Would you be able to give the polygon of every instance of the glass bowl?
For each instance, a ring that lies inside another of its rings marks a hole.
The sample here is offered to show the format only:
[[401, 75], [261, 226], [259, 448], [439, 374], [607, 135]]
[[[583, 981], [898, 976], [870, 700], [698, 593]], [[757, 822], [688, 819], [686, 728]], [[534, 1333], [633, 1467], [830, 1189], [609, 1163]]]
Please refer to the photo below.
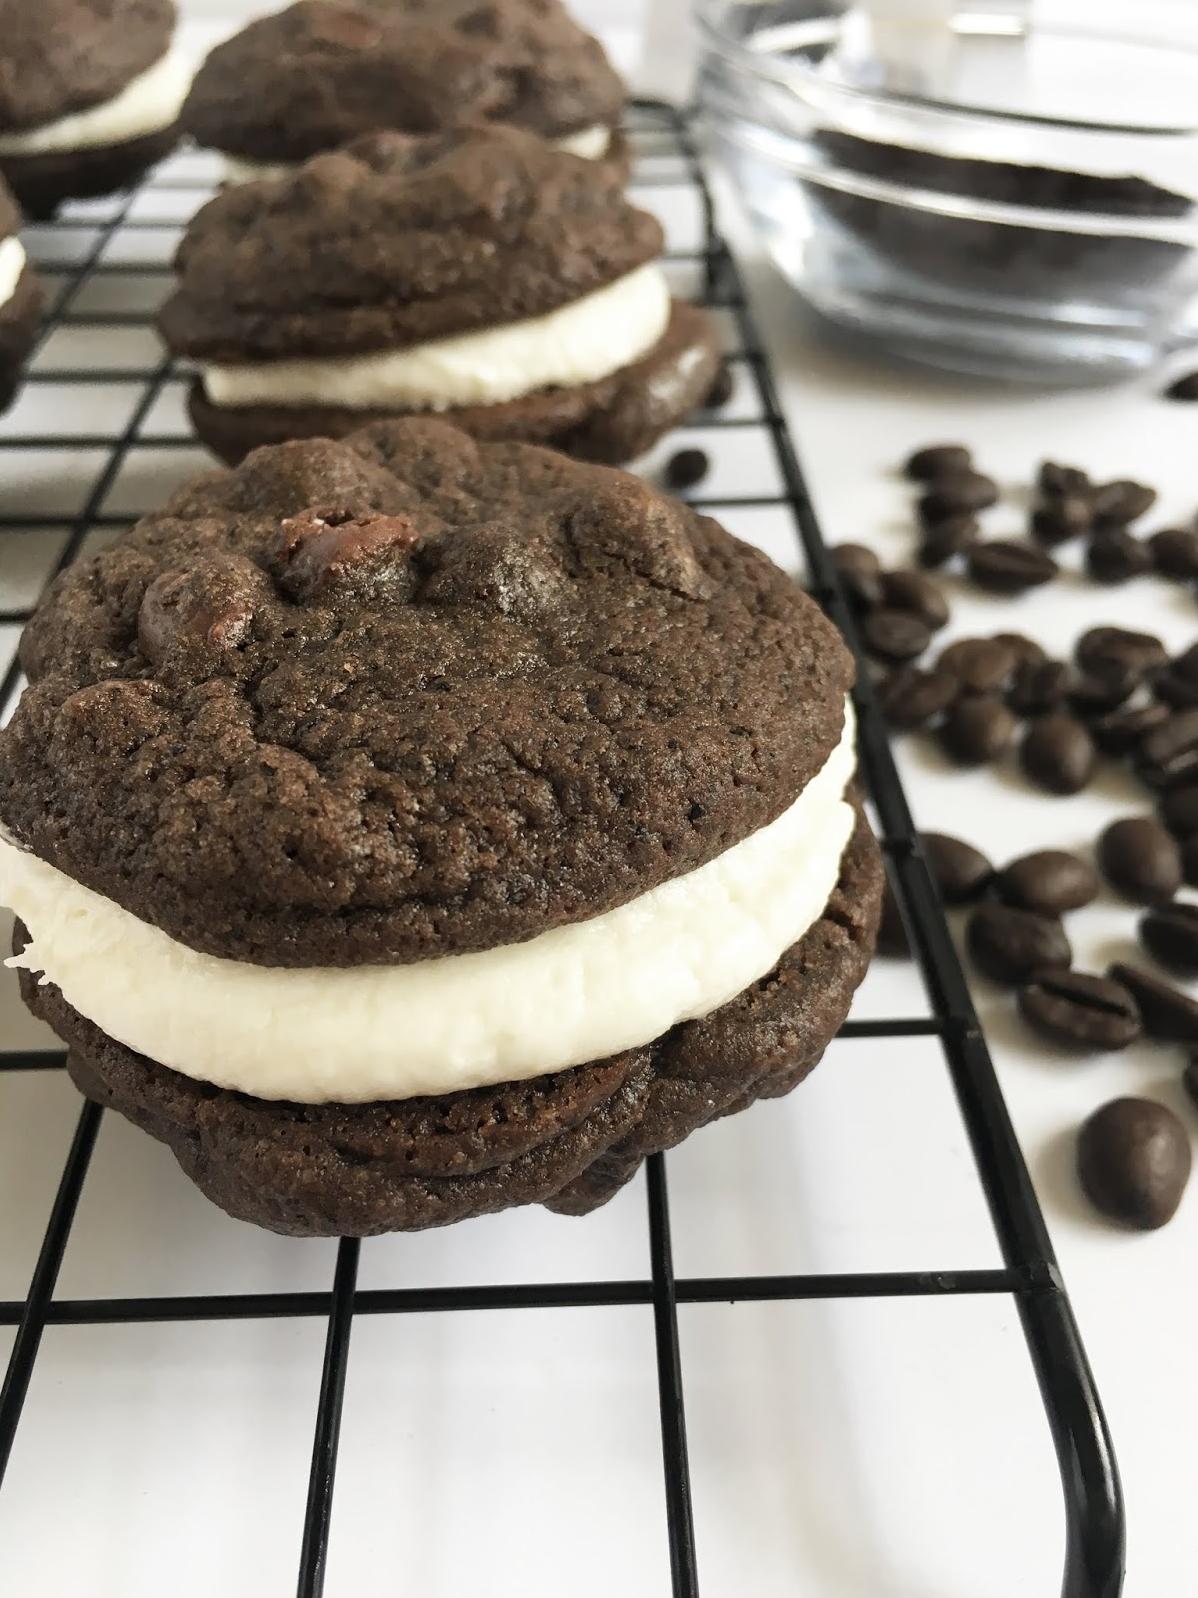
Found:
[[823, 316], [904, 356], [961, 371], [1043, 383], [1103, 382], [1129, 376], [1198, 341], [1198, 51], [1136, 35], [1132, 23], [1118, 39], [1093, 27], [1026, 26], [1020, 9], [997, 4], [919, 28], [884, 26], [825, 0], [696, 0], [701, 41], [700, 96], [708, 142], [726, 168], [780, 267]]

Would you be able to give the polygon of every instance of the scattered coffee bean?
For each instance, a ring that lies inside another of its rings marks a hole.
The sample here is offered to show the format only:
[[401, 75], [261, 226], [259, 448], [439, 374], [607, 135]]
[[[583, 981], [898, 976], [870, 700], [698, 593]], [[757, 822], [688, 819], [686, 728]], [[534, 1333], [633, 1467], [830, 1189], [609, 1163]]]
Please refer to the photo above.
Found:
[[1198, 975], [1198, 905], [1175, 902], [1151, 911], [1141, 919], [1138, 930], [1141, 942], [1151, 955], [1166, 968], [1184, 975]]
[[980, 587], [990, 592], [1007, 595], [1019, 594], [1050, 581], [1059, 572], [1056, 563], [1040, 549], [1011, 541], [994, 540], [973, 545], [968, 552], [967, 568], [970, 578]]
[[946, 709], [960, 692], [957, 680], [949, 673], [938, 668], [925, 671], [910, 665], [902, 665], [893, 670], [882, 680], [877, 689], [879, 704], [889, 725], [896, 730], [911, 730], [925, 725]]
[[1167, 903], [1181, 885], [1182, 871], [1180, 853], [1176, 840], [1159, 822], [1146, 816], [1118, 820], [1105, 828], [1098, 841], [1098, 861], [1103, 874], [1115, 889], [1132, 902], [1149, 906]]
[[1138, 753], [1137, 769], [1142, 779], [1155, 789], [1189, 785], [1198, 780], [1198, 707], [1176, 712], [1142, 739]]
[[699, 448], [686, 448], [676, 452], [667, 460], [665, 468], [665, 482], [673, 492], [683, 492], [697, 485], [709, 473], [710, 461], [706, 451]]
[[1063, 702], [1072, 679], [1070, 670], [1063, 662], [1047, 660], [1037, 664], [1025, 663], [1018, 666], [1006, 699], [1009, 705], [1019, 716], [1031, 716], [1055, 709]]
[[967, 638], [956, 641], [942, 650], [937, 661], [938, 666], [952, 674], [966, 691], [980, 693], [1000, 691], [1009, 683], [1015, 668], [1016, 654], [1011, 645], [996, 638]]
[[1165, 397], [1176, 401], [1189, 401], [1198, 399], [1198, 370], [1184, 375], [1175, 380], [1165, 391]]
[[910, 958], [910, 947], [897, 899], [888, 876], [885, 881], [879, 927], [876, 944], [877, 952], [883, 956], [895, 958]]
[[1073, 957], [1069, 941], [1059, 921], [1023, 910], [998, 904], [982, 904], [971, 914], [967, 929], [967, 943], [974, 962], [982, 972], [996, 982], [1017, 986], [1050, 969], [1068, 968]]
[[1136, 749], [1144, 736], [1167, 719], [1169, 713], [1165, 706], [1158, 704], [1150, 704], [1136, 707], [1116, 709], [1089, 721], [1089, 731], [1097, 747], [1104, 753], [1118, 757], [1131, 753]]
[[1037, 486], [1042, 494], [1054, 496], [1089, 493], [1091, 485], [1090, 477], [1082, 469], [1045, 460], [1038, 469]]
[[1156, 491], [1147, 485], [1131, 480], [1116, 480], [1092, 487], [1090, 501], [1096, 521], [1124, 527], [1147, 512], [1156, 501]]
[[1154, 635], [1130, 630], [1111, 625], [1093, 627], [1081, 635], [1075, 646], [1075, 660], [1083, 671], [1101, 674], [1111, 671], [1126, 671], [1141, 677], [1167, 664], [1168, 654], [1162, 641]]
[[1146, 546], [1125, 528], [1114, 526], [1095, 532], [1087, 546], [1085, 559], [1086, 569], [1092, 580], [1108, 585], [1120, 584], [1145, 573], [1151, 569], [1151, 556]]
[[856, 543], [845, 543], [832, 547], [830, 554], [849, 603], [857, 610], [865, 610], [877, 607], [882, 603], [882, 584], [883, 574], [881, 564], [875, 552], [867, 547]]
[[1164, 1106], [1141, 1098], [1126, 1097], [1113, 1100], [1090, 1116], [1080, 1130], [1077, 1149], [1077, 1167], [1080, 1183], [1096, 1209], [1109, 1218], [1137, 1230], [1156, 1230], [1166, 1225], [1179, 1206], [1190, 1175], [1192, 1159], [1189, 1136], [1180, 1119]]
[[1158, 1041], [1198, 1044], [1198, 1003], [1172, 984], [1138, 967], [1122, 962], [1115, 962], [1108, 967], [1107, 975], [1127, 987], [1134, 997], [1139, 1008], [1145, 1032]]
[[997, 484], [990, 478], [973, 470], [939, 477], [918, 502], [917, 511], [920, 519], [926, 527], [963, 512], [974, 512], [993, 506], [999, 498]]
[[945, 518], [926, 526], [918, 554], [920, 565], [929, 568], [938, 568], [976, 542], [980, 532], [979, 522], [971, 513], [959, 513]]
[[1147, 543], [1155, 569], [1162, 576], [1177, 580], [1188, 581], [1198, 577], [1198, 531], [1181, 528], [1161, 529], [1149, 538]]
[[940, 741], [946, 752], [960, 765], [979, 765], [995, 759], [1007, 749], [1013, 740], [1017, 727], [1016, 719], [1001, 700], [991, 695], [969, 694], [959, 698], [948, 708], [939, 730]]
[[920, 837], [926, 861], [944, 902], [952, 906], [973, 901], [983, 893], [993, 877], [993, 866], [982, 853], [960, 839], [940, 833], [923, 832]]
[[720, 409], [729, 403], [735, 391], [735, 379], [730, 365], [726, 361], [721, 363], [711, 386], [705, 398], [704, 405], [706, 409]]
[[1043, 664], [1048, 658], [1046, 652], [1038, 642], [1019, 633], [1005, 632], [993, 635], [993, 641], [1008, 647], [1013, 651], [1016, 667]]
[[1181, 847], [1184, 881], [1191, 886], [1198, 886], [1198, 836], [1191, 836], [1182, 842]]
[[1162, 817], [1167, 827], [1176, 837], [1186, 838], [1198, 832], [1198, 786], [1172, 788], [1163, 794], [1160, 801]]
[[1121, 706], [1132, 696], [1138, 685], [1138, 677], [1125, 669], [1112, 668], [1104, 672], [1085, 673], [1070, 683], [1067, 697], [1073, 709], [1086, 718], [1104, 714]]
[[971, 452], [966, 446], [959, 444], [943, 444], [924, 447], [916, 451], [908, 458], [903, 469], [908, 478], [918, 481], [930, 481], [949, 475], [957, 475], [972, 471], [973, 461]]
[[1066, 851], [1042, 850], [1025, 855], [1012, 862], [996, 875], [995, 885], [1004, 903], [1040, 914], [1054, 916], [1083, 907], [1095, 898], [1100, 887], [1097, 873], [1088, 862]]
[[1036, 541], [1049, 547], [1056, 547], [1091, 530], [1093, 517], [1089, 501], [1083, 496], [1074, 494], [1051, 497], [1033, 510], [1030, 522], [1030, 532]]
[[1182, 676], [1173, 668], [1158, 675], [1153, 682], [1153, 693], [1163, 704], [1175, 709], [1185, 709], [1198, 708], [1198, 682]]
[[1140, 1015], [1133, 996], [1122, 984], [1100, 976], [1066, 970], [1040, 972], [1018, 990], [1017, 1003], [1022, 1016], [1034, 1029], [1055, 1042], [1083, 1049], [1116, 1050], [1127, 1046], [1142, 1034]]
[[933, 631], [940, 629], [949, 621], [949, 605], [939, 585], [923, 573], [911, 570], [897, 570], [883, 574], [882, 583], [884, 605], [916, 615]]
[[931, 629], [920, 617], [907, 611], [890, 608], [880, 608], [867, 613], [861, 623], [861, 635], [867, 651], [876, 658], [888, 662], [905, 662], [915, 658], [926, 650], [931, 639]]
[[1088, 732], [1081, 722], [1061, 711], [1053, 711], [1037, 717], [1031, 722], [1020, 749], [1021, 764], [1027, 776], [1038, 786], [1048, 792], [1063, 795], [1076, 794], [1089, 783], [1096, 765], [1096, 749]]

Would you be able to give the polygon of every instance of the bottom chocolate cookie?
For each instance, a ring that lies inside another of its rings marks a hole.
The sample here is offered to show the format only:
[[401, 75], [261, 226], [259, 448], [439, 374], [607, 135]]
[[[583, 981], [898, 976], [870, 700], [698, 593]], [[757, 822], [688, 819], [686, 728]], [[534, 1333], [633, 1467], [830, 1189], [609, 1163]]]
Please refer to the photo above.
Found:
[[[716, 331], [705, 311], [676, 300], [665, 334], [647, 355], [606, 378], [574, 387], [543, 390], [506, 403], [453, 409], [438, 415], [479, 439], [520, 441], [556, 447], [576, 458], [616, 465], [635, 459], [704, 402], [716, 378], [721, 358]], [[343, 437], [368, 424], [410, 412], [303, 406], [220, 407], [211, 403], [198, 379], [189, 393], [189, 412], [197, 435], [225, 462], [235, 466], [255, 447], [308, 437]]]
[[9, 407], [21, 382], [25, 362], [37, 338], [44, 298], [38, 280], [27, 266], [19, 277], [14, 293], [0, 308], [0, 414]]
[[21, 156], [0, 156], [0, 172], [10, 185], [28, 219], [35, 221], [51, 219], [63, 200], [102, 196], [130, 186], [173, 150], [178, 138], [178, 129], [174, 126], [114, 145], [104, 145]]
[[172, 1148], [183, 1168], [210, 1199], [234, 1216], [287, 1235], [368, 1235], [436, 1226], [522, 1204], [539, 1203], [562, 1213], [585, 1214], [607, 1200], [634, 1175], [645, 1155], [671, 1147], [698, 1128], [763, 1098], [786, 1094], [814, 1067], [842, 1022], [874, 948], [883, 872], [877, 846], [861, 813], [842, 862], [839, 882], [822, 916], [766, 977], [703, 1020], [681, 1024], [648, 1046], [527, 1082], [385, 1103], [304, 1105], [251, 1098], [185, 1077], [139, 1056], [101, 1032], [64, 1002], [58, 990], [21, 971], [24, 1000], [68, 1043], [70, 1075], [87, 1096], [118, 1111]]

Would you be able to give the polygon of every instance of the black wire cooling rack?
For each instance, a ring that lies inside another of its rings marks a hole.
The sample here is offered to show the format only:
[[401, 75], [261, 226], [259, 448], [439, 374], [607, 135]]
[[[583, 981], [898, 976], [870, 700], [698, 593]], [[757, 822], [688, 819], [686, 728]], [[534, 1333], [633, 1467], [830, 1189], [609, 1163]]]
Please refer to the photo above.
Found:
[[[25, 1300], [0, 1303], [0, 1324], [17, 1330], [0, 1397], [0, 1483], [9, 1459], [45, 1327], [312, 1316], [328, 1319], [298, 1576], [298, 1598], [318, 1598], [323, 1590], [347, 1363], [354, 1317], [439, 1311], [651, 1304], [654, 1319], [670, 1564], [674, 1598], [695, 1598], [699, 1592], [677, 1314], [678, 1304], [976, 1294], [1009, 1295], [1017, 1307], [1060, 1465], [1066, 1530], [1062, 1598], [1115, 1598], [1121, 1589], [1124, 1535], [1121, 1494], [1106, 1424], [1051, 1244], [919, 843], [865, 669], [856, 692], [861, 767], [872, 795], [891, 874], [933, 1006], [929, 1019], [849, 1021], [841, 1035], [883, 1040], [924, 1034], [938, 1039], [961, 1110], [1004, 1264], [984, 1270], [676, 1278], [673, 1268], [665, 1157], [648, 1160], [647, 1181], [651, 1274], [648, 1280], [356, 1290], [359, 1242], [340, 1241], [332, 1291], [63, 1300], [53, 1294], [103, 1112], [88, 1102], [80, 1114]], [[132, 449], [177, 450], [195, 445], [184, 432], [143, 431], [173, 374], [169, 358], [118, 369], [89, 353], [76, 369], [32, 370], [29, 384], [104, 385], [134, 398], [119, 426], [100, 434], [0, 436], [0, 531], [57, 532], [63, 540], [49, 575], [65, 567], [96, 532], [131, 520], [106, 504]], [[817, 523], [735, 263], [715, 230], [712, 205], [687, 119], [664, 105], [640, 103], [630, 123], [639, 151], [673, 160], [701, 208], [702, 249], [675, 260], [695, 267], [703, 300], [734, 322], [737, 366], [752, 384], [759, 415], [708, 417], [703, 426], [764, 428], [776, 461], [783, 492], [718, 503], [787, 508], [799, 532], [814, 595], [859, 651], [855, 629]], [[119, 326], [149, 330], [164, 260], [139, 261], [138, 230], [154, 229], [154, 179], [139, 190], [101, 208], [76, 208], [40, 232], [40, 269], [52, 293], [44, 339], [66, 331], [85, 342]], [[81, 506], [68, 515], [39, 512], [38, 503], [4, 504], [22, 463], [46, 449], [96, 455], [97, 470]], [[104, 281], [115, 274], [146, 278], [146, 309], [112, 309]], [[0, 1071], [61, 1068], [64, 1050], [0, 1052]], [[0, 716], [7, 714], [21, 685], [15, 658], [0, 682]], [[66, 262], [54, 241], [87, 224], [87, 247]], [[0, 612], [10, 642], [28, 610]], [[654, 183], [652, 158], [637, 167], [638, 189]]]

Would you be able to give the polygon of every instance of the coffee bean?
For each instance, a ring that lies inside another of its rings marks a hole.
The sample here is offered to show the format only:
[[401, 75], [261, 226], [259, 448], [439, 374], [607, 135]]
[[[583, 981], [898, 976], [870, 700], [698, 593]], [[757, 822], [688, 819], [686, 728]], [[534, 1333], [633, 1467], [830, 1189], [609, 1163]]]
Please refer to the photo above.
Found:
[[849, 603], [855, 610], [866, 610], [882, 604], [882, 568], [878, 557], [873, 550], [857, 543], [845, 543], [833, 547], [829, 552]]
[[911, 570], [896, 570], [883, 575], [882, 581], [884, 602], [887, 606], [916, 615], [933, 631], [940, 629], [949, 621], [949, 605], [938, 584], [923, 573]]
[[1120, 584], [1151, 570], [1152, 558], [1146, 546], [1125, 528], [1115, 526], [1096, 532], [1088, 542], [1085, 558], [1086, 570], [1093, 580], [1108, 585]]
[[948, 475], [958, 475], [972, 471], [973, 462], [971, 452], [966, 446], [959, 444], [943, 444], [923, 447], [912, 454], [905, 463], [903, 470], [908, 478], [918, 481], [931, 481]]
[[1089, 497], [1096, 521], [1124, 527], [1144, 514], [1156, 502], [1156, 491], [1147, 485], [1131, 480], [1116, 480], [1094, 486]]
[[906, 611], [889, 608], [880, 608], [866, 613], [861, 623], [861, 635], [867, 651], [876, 658], [889, 662], [904, 662], [915, 658], [927, 648], [931, 638], [931, 630], [921, 618]]
[[1056, 547], [1091, 530], [1093, 517], [1088, 498], [1074, 494], [1050, 498], [1033, 510], [1030, 522], [1030, 532], [1038, 542], [1049, 547]]
[[889, 725], [898, 730], [909, 730], [923, 726], [940, 714], [957, 696], [960, 686], [951, 674], [938, 668], [926, 671], [912, 665], [902, 665], [893, 670], [879, 683], [877, 691], [880, 707]]
[[1138, 1008], [1131, 993], [1121, 984], [1104, 977], [1065, 970], [1037, 973], [1017, 994], [1017, 1005], [1025, 1020], [1038, 1032], [1055, 1042], [1089, 1050], [1121, 1050], [1140, 1036], [1142, 1028]]
[[1187, 709], [1198, 708], [1198, 683], [1182, 676], [1174, 669], [1170, 669], [1155, 677], [1153, 684], [1153, 692], [1157, 699], [1163, 704], [1175, 709]]
[[673, 492], [683, 492], [697, 485], [709, 473], [710, 461], [706, 451], [699, 448], [688, 448], [677, 451], [667, 460], [665, 468], [665, 482]]
[[1080, 1130], [1077, 1149], [1077, 1167], [1080, 1183], [1095, 1207], [1106, 1217], [1138, 1230], [1155, 1230], [1164, 1226], [1177, 1211], [1190, 1176], [1192, 1157], [1188, 1133], [1179, 1119], [1163, 1105], [1140, 1098], [1125, 1097], [1111, 1101], [1089, 1117]]
[[993, 878], [993, 866], [982, 853], [963, 841], [942, 833], [924, 832], [919, 835], [929, 870], [946, 905], [957, 905], [977, 899]]
[[1198, 532], [1192, 529], [1175, 528], [1161, 530], [1148, 538], [1147, 543], [1155, 569], [1161, 575], [1174, 580], [1188, 581], [1198, 577]]
[[1101, 752], [1118, 757], [1131, 753], [1137, 747], [1144, 736], [1168, 718], [1168, 710], [1163, 705], [1150, 704], [1136, 707], [1116, 709], [1089, 721], [1090, 735]]
[[735, 380], [730, 365], [726, 362], [722, 362], [718, 370], [704, 401], [704, 407], [708, 409], [720, 409], [729, 403], [735, 390]]
[[1091, 484], [1088, 473], [1077, 467], [1044, 461], [1039, 468], [1037, 476], [1037, 486], [1042, 494], [1053, 496], [1080, 494], [1088, 494]]
[[1072, 708], [1084, 717], [1102, 715], [1123, 705], [1135, 692], [1139, 681], [1136, 674], [1125, 669], [1113, 668], [1101, 673], [1086, 673], [1071, 681], [1067, 697]]
[[1096, 765], [1096, 751], [1092, 740], [1082, 723], [1063, 712], [1055, 711], [1037, 717], [1031, 722], [1020, 749], [1021, 764], [1027, 776], [1039, 787], [1050, 793], [1065, 795], [1077, 793], [1089, 783]]
[[1141, 742], [1138, 753], [1137, 769], [1142, 779], [1152, 787], [1163, 788], [1188, 785], [1198, 779], [1198, 707], [1175, 712], [1162, 724], [1151, 731]]
[[1166, 903], [1173, 897], [1181, 883], [1182, 871], [1180, 853], [1176, 840], [1155, 820], [1146, 816], [1118, 820], [1105, 828], [1098, 841], [1098, 858], [1100, 867], [1108, 882], [1126, 898], [1137, 904], [1154, 905]]
[[1136, 1000], [1146, 1034], [1159, 1041], [1198, 1044], [1198, 1003], [1172, 984], [1138, 967], [1117, 961], [1108, 967], [1107, 975], [1127, 987]]
[[1001, 898], [1007, 904], [1037, 913], [1054, 916], [1088, 905], [1096, 896], [1100, 887], [1097, 873], [1088, 862], [1068, 852], [1057, 850], [1042, 850], [1023, 856], [1007, 865], [996, 877], [995, 884]]
[[1025, 663], [1018, 666], [1006, 699], [1009, 705], [1019, 716], [1032, 716], [1054, 709], [1062, 703], [1072, 679], [1070, 670], [1063, 662], [1047, 660], [1039, 664]]
[[943, 518], [926, 526], [918, 555], [921, 566], [936, 569], [972, 545], [978, 538], [980, 530], [978, 520], [970, 513], [964, 512]]
[[917, 516], [926, 528], [965, 512], [973, 513], [991, 506], [999, 500], [997, 485], [988, 477], [975, 472], [965, 472], [938, 478], [917, 503]]
[[1169, 829], [1176, 837], [1186, 838], [1198, 832], [1198, 786], [1175, 788], [1164, 793], [1160, 802], [1162, 818]]
[[885, 957], [910, 958], [909, 943], [896, 896], [888, 876], [884, 885], [881, 913], [876, 945], [877, 952]]
[[1049, 969], [1068, 968], [1073, 953], [1060, 921], [1016, 908], [994, 904], [982, 904], [971, 914], [967, 929], [967, 942], [973, 960], [982, 972], [996, 982], [1018, 985]]
[[1181, 847], [1184, 881], [1191, 886], [1198, 886], [1198, 837], [1192, 836], [1182, 842]]
[[1194, 644], [1171, 662], [1171, 670], [1173, 674], [1187, 681], [1198, 682], [1198, 644]]
[[1056, 563], [1040, 549], [1011, 541], [996, 540], [976, 544], [968, 551], [967, 568], [970, 578], [980, 587], [990, 592], [1007, 595], [1015, 595], [1050, 581], [1059, 572]]
[[1014, 655], [1016, 667], [1043, 664], [1047, 659], [1047, 653], [1038, 642], [1019, 633], [1005, 632], [993, 635], [992, 641], [1009, 647]]
[[1175, 902], [1151, 911], [1141, 919], [1138, 930], [1141, 942], [1159, 963], [1171, 970], [1186, 975], [1198, 975], [1198, 905]]
[[1189, 401], [1198, 399], [1198, 370], [1184, 375], [1175, 380], [1164, 392], [1166, 398], [1179, 401]]
[[1162, 641], [1156, 635], [1133, 631], [1112, 625], [1093, 627], [1080, 636], [1075, 646], [1075, 658], [1082, 671], [1098, 673], [1125, 670], [1141, 677], [1167, 664], [1168, 654]]
[[947, 753], [958, 763], [964, 765], [979, 765], [997, 758], [1013, 741], [1017, 726], [1015, 718], [1000, 699], [992, 695], [970, 694], [957, 699], [948, 709], [939, 730], [940, 742]]
[[957, 641], [943, 649], [938, 658], [937, 665], [954, 676], [965, 691], [987, 693], [1003, 689], [1011, 679], [1016, 664], [1016, 654], [1011, 645], [996, 638], [965, 638]]

